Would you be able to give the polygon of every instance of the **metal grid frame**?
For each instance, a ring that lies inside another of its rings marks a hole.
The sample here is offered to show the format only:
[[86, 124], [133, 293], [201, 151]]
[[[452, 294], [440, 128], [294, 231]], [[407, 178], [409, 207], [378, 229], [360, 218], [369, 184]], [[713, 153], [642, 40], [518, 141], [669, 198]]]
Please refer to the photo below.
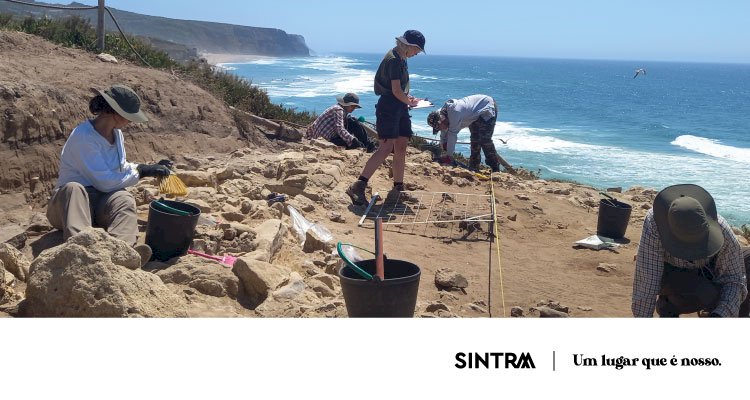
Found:
[[[358, 226], [368, 228], [374, 228], [375, 218], [382, 218], [384, 229], [398, 232], [416, 234], [428, 237], [443, 237], [452, 239], [471, 240], [483, 240], [491, 238], [492, 226], [494, 219], [494, 209], [491, 195], [444, 192], [409, 191], [399, 192], [392, 191], [383, 199], [378, 192], [374, 193], [370, 202], [360, 220]], [[378, 203], [382, 198], [383, 202]]]

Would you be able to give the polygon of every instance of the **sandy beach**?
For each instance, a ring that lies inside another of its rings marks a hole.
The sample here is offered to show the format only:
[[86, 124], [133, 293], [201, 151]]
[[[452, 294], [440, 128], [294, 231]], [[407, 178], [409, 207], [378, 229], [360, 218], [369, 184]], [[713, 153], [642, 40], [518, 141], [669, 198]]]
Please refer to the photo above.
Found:
[[259, 60], [266, 59], [271, 59], [275, 57], [259, 55], [239, 54], [219, 53], [201, 53], [199, 57], [205, 58], [208, 63], [214, 65], [224, 63], [247, 63]]

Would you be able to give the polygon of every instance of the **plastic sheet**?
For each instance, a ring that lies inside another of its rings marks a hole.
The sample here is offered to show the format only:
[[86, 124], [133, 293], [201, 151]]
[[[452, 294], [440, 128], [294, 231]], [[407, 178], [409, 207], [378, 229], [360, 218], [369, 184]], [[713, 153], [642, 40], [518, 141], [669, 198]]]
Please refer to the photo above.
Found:
[[312, 223], [305, 218], [300, 212], [290, 205], [287, 205], [292, 221], [292, 226], [297, 235], [301, 245], [304, 245], [307, 231], [312, 230], [321, 241], [326, 242], [333, 240], [333, 235], [324, 225], [317, 223]]
[[578, 246], [592, 249], [597, 250], [609, 248], [614, 248], [619, 246], [619, 244], [615, 243], [613, 239], [606, 237], [597, 235], [593, 235], [584, 239], [574, 242], [574, 246]]

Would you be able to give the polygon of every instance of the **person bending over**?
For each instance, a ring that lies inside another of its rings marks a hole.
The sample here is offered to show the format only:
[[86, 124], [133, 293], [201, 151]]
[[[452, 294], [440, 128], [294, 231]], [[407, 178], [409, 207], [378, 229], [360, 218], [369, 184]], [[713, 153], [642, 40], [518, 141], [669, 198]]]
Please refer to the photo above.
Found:
[[693, 313], [715, 317], [737, 317], [741, 306], [747, 315], [747, 262], [743, 263], [742, 253], [739, 243], [730, 226], [717, 212], [714, 200], [708, 192], [699, 186], [691, 184], [669, 186], [657, 194], [652, 210], [648, 211], [644, 221], [642, 235], [637, 255], [632, 297], [632, 312], [635, 317], [652, 317], [655, 309], [660, 317], [677, 317], [682, 314]]
[[433, 135], [441, 131], [440, 143], [444, 153], [441, 159], [441, 163], [452, 163], [452, 156], [455, 151], [458, 131], [469, 127], [471, 148], [469, 164], [470, 168], [478, 170], [481, 159], [481, 153], [483, 149], [485, 156], [485, 162], [489, 165], [493, 172], [499, 172], [499, 165], [503, 166], [508, 172], [513, 172], [514, 168], [498, 154], [492, 139], [498, 112], [495, 100], [487, 95], [478, 94], [456, 99], [449, 99], [439, 111], [433, 111], [428, 115], [427, 122], [433, 129]]

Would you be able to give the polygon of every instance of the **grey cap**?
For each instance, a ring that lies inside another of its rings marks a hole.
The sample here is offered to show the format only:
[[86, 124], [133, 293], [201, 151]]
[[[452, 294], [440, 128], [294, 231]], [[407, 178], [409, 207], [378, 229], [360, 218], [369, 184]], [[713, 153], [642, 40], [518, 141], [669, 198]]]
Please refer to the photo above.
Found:
[[362, 108], [359, 104], [359, 98], [357, 94], [349, 92], [351, 93], [347, 93], [343, 96], [338, 96], [337, 99], [338, 104], [342, 106], [354, 106], [357, 108]]

